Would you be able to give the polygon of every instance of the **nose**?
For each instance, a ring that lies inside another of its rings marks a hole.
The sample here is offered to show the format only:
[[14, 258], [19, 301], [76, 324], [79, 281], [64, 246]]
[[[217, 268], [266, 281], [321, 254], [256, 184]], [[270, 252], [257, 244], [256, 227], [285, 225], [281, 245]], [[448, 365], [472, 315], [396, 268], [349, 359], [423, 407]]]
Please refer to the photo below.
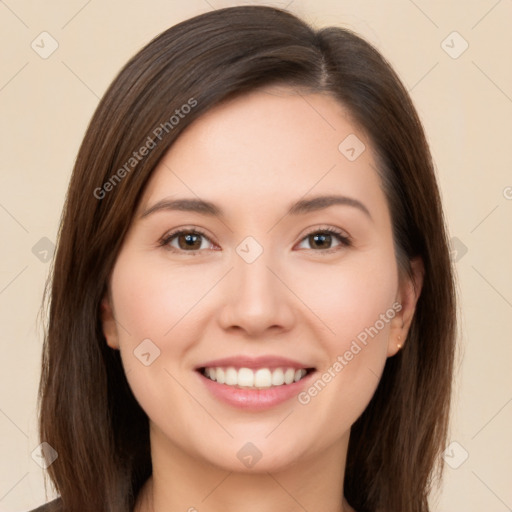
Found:
[[225, 286], [222, 291], [223, 295], [222, 305], [219, 314], [219, 322], [224, 330], [241, 330], [248, 336], [254, 338], [289, 330], [293, 326], [295, 319], [293, 304], [294, 294], [288, 287], [287, 276], [278, 270], [278, 266], [267, 258], [264, 252], [256, 261], [249, 263], [237, 255], [234, 261], [234, 267], [226, 278]]

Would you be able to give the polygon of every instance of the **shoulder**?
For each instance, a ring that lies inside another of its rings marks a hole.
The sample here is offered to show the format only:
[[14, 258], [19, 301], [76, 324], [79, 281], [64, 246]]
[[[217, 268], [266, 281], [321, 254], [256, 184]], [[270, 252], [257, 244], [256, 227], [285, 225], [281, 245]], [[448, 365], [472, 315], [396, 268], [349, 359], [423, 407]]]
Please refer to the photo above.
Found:
[[61, 498], [58, 498], [48, 503], [30, 511], [28, 512], [64, 512], [62, 509], [62, 505]]

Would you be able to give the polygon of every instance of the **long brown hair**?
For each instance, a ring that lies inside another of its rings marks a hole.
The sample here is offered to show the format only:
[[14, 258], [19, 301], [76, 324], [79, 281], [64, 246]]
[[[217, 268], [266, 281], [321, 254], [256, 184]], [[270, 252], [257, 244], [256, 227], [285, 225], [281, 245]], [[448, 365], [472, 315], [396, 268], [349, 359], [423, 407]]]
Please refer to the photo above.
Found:
[[68, 190], [59, 233], [57, 252], [45, 295], [49, 312], [44, 344], [39, 395], [41, 441], [47, 441], [58, 453], [58, 458], [47, 470], [67, 512], [86, 510], [117, 512], [131, 511], [140, 488], [151, 473], [148, 419], [135, 399], [126, 380], [118, 351], [108, 348], [100, 324], [99, 305], [125, 235], [152, 171], [181, 132], [203, 113], [225, 99], [271, 84], [287, 84], [301, 91], [329, 93], [348, 109], [354, 121], [368, 134], [378, 158], [378, 170], [393, 220], [393, 234], [399, 271], [410, 274], [409, 258], [420, 255], [426, 268], [423, 287], [404, 349], [387, 361], [381, 381], [369, 405], [351, 429], [344, 486], [345, 498], [359, 512], [428, 512], [427, 498], [434, 480], [443, 476], [440, 456], [447, 438], [456, 330], [455, 288], [441, 203], [432, 160], [420, 120], [408, 94], [389, 64], [372, 45], [347, 29], [331, 27], [316, 30], [287, 11], [264, 6], [244, 6], [216, 10], [181, 22], [156, 37], [124, 66], [99, 103], [81, 145]]

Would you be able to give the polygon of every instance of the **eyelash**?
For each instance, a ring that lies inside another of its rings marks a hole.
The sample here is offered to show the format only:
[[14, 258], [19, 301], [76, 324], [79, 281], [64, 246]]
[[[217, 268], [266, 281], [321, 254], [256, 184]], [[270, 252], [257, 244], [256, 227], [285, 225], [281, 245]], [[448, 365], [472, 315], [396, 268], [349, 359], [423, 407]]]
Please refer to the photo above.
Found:
[[[317, 249], [306, 249], [323, 255], [335, 253], [343, 247], [349, 247], [353, 245], [352, 238], [341, 231], [331, 227], [324, 228], [317, 228], [305, 234], [301, 241], [302, 243], [305, 239], [314, 234], [325, 234], [334, 235], [339, 241], [341, 245], [328, 249]], [[163, 236], [159, 242], [159, 246], [176, 253], [188, 253], [191, 255], [195, 256], [199, 255], [200, 250], [195, 250], [187, 251], [175, 248], [170, 246], [169, 243], [176, 237], [183, 234], [190, 234], [202, 236], [208, 240], [211, 241], [209, 237], [200, 230], [194, 227], [192, 228], [179, 229]]]

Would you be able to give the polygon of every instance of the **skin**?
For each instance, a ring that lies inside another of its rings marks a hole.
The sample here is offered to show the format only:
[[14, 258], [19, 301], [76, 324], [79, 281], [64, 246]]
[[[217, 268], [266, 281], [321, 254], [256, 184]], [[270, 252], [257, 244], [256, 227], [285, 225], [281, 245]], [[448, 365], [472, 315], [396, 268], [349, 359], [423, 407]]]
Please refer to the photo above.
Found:
[[[188, 511], [229, 512], [323, 510], [328, 512], [353, 511], [345, 499], [340, 504], [350, 429], [372, 398], [388, 357], [394, 356], [406, 338], [423, 280], [422, 260], [412, 260], [414, 280], [399, 277], [393, 243], [389, 208], [379, 180], [370, 140], [350, 119], [343, 107], [329, 95], [299, 94], [289, 88], [272, 86], [231, 100], [210, 110], [187, 128], [154, 171], [116, 261], [102, 306], [103, 330], [109, 347], [120, 350], [127, 379], [138, 401], [149, 417], [153, 473], [138, 497], [136, 512]], [[307, 362], [322, 374], [347, 351], [358, 334], [374, 324], [396, 301], [403, 307], [308, 404], [303, 405], [294, 398], [267, 411], [247, 412], [222, 403], [210, 394], [194, 368], [209, 360], [236, 355], [277, 355]], [[335, 193], [355, 198], [365, 205], [372, 218], [353, 206], [339, 205], [297, 216], [286, 215], [289, 205], [300, 199]], [[194, 212], [161, 210], [140, 218], [143, 212], [164, 198], [199, 198], [213, 202], [226, 212], [220, 219]], [[183, 235], [160, 247], [159, 240], [174, 229], [193, 227], [205, 232], [192, 250], [184, 248]], [[367, 147], [355, 161], [349, 161], [337, 146], [350, 134], [355, 134]], [[161, 354], [147, 367], [132, 354], [142, 340], [150, 338]], [[235, 251], [248, 235], [254, 238], [264, 251], [250, 264]], [[352, 246], [344, 246], [335, 236], [316, 245], [312, 235], [327, 227], [337, 228], [352, 237]], [[244, 466], [235, 454], [248, 442], [254, 443], [263, 456], [251, 469]]]

